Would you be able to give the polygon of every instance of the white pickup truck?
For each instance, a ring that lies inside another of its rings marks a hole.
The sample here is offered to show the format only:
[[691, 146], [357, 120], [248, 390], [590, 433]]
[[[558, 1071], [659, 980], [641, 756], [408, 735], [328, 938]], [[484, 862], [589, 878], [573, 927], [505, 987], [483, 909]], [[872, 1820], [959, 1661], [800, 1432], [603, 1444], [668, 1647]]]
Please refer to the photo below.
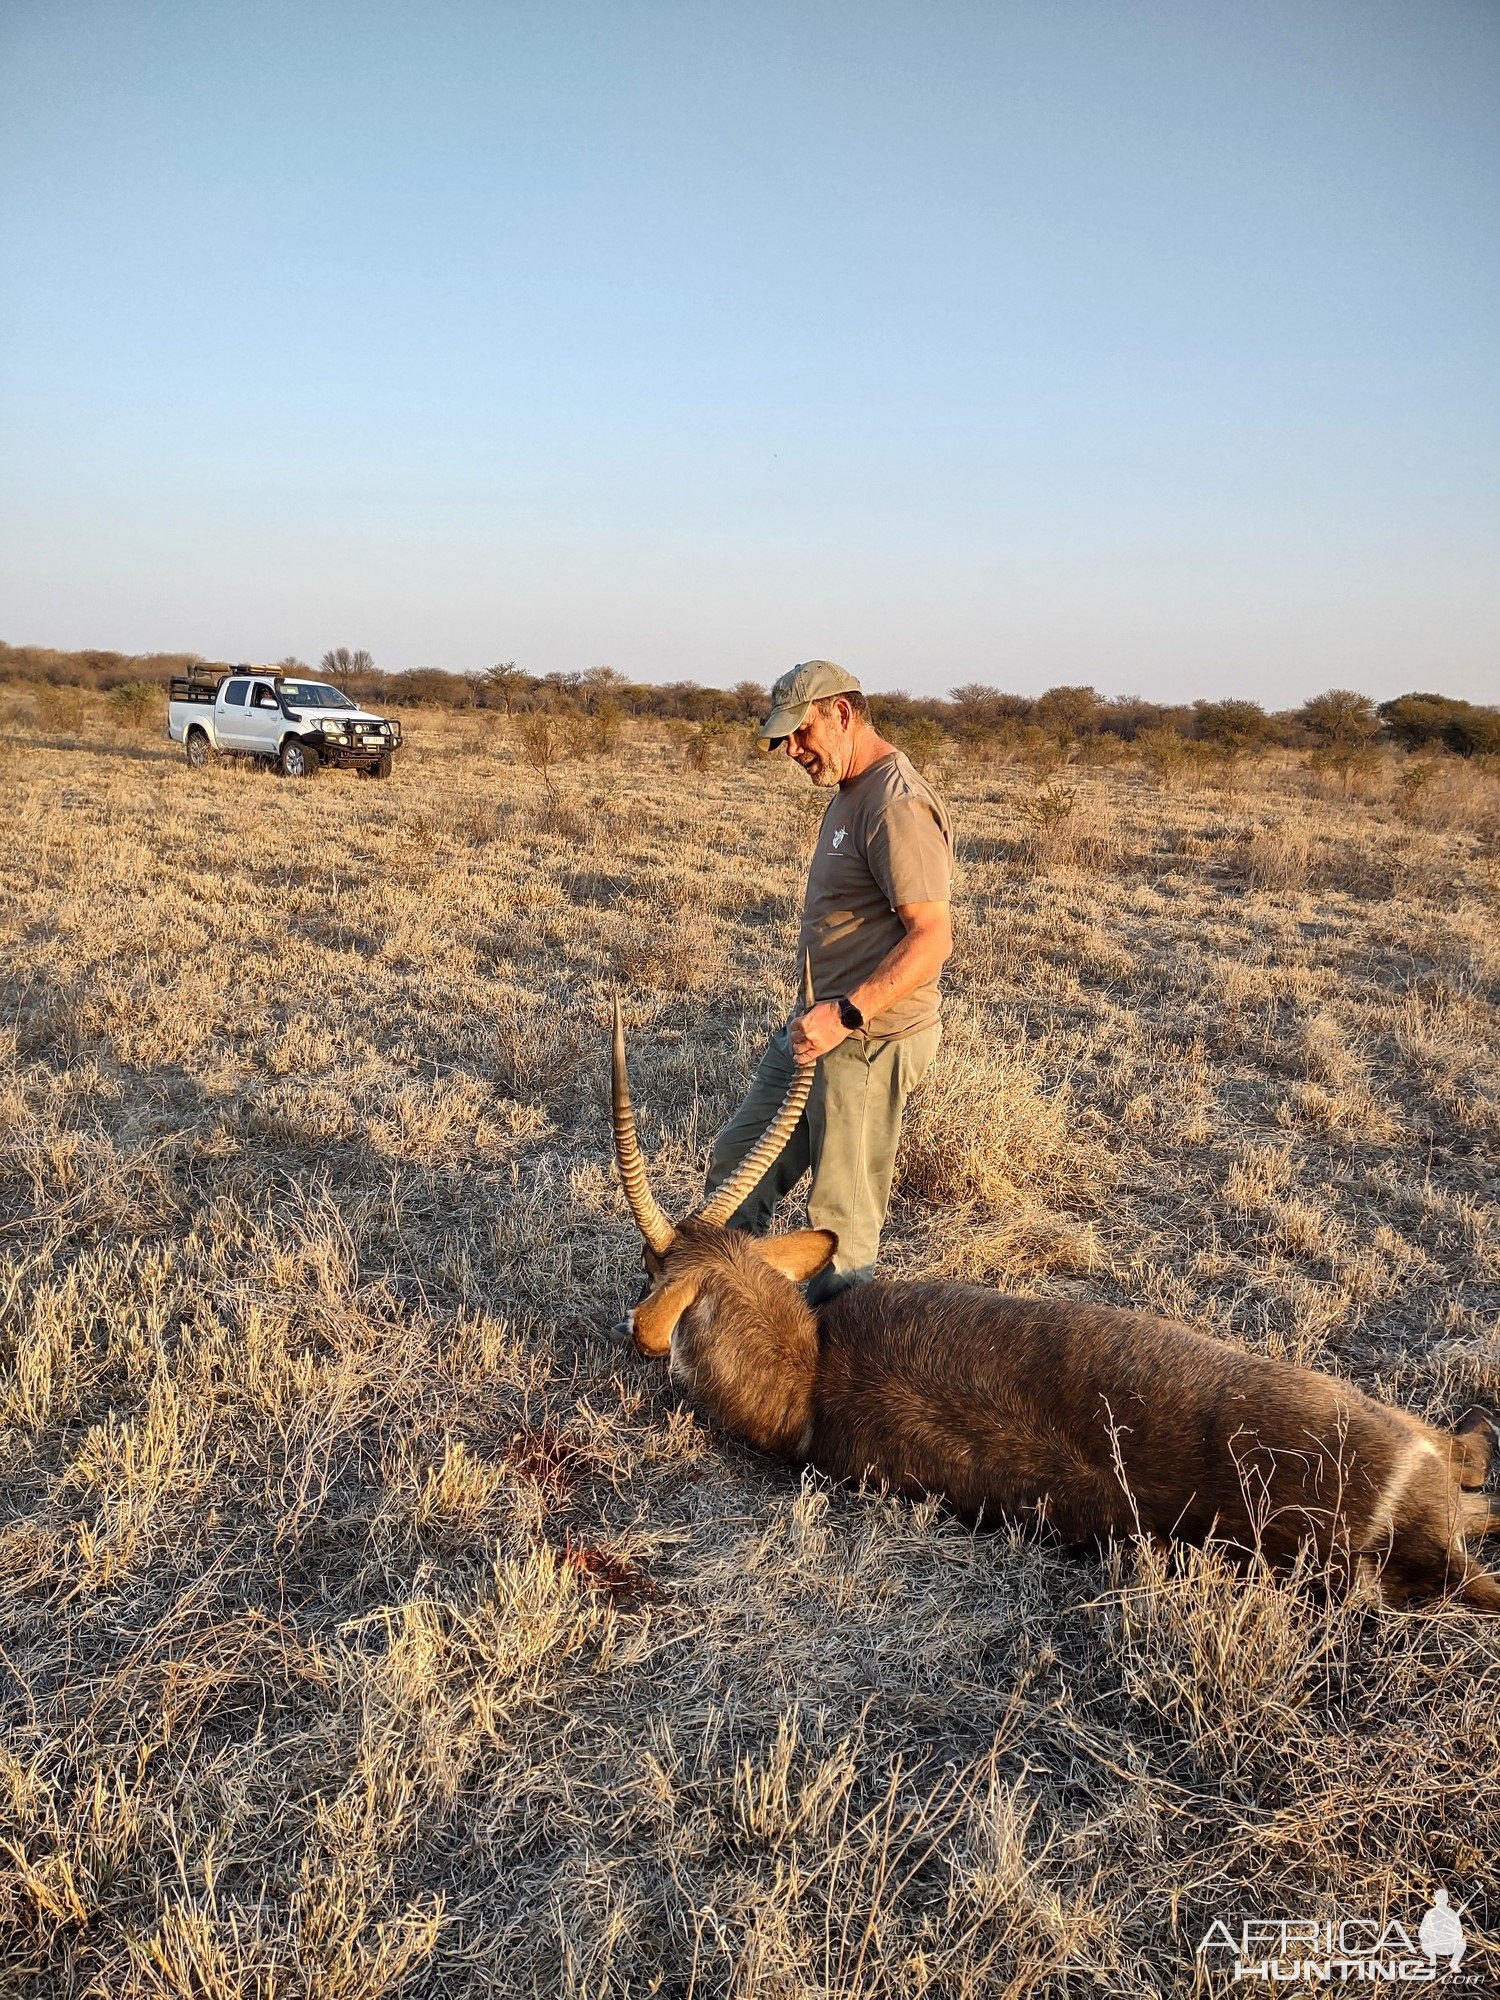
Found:
[[328, 683], [284, 675], [270, 668], [242, 668], [223, 676], [181, 676], [171, 680], [169, 706], [169, 736], [182, 744], [189, 764], [200, 769], [218, 752], [248, 755], [276, 761], [285, 777], [310, 777], [324, 763], [356, 769], [362, 776], [385, 778], [391, 774], [393, 752], [402, 742], [401, 724], [363, 709]]

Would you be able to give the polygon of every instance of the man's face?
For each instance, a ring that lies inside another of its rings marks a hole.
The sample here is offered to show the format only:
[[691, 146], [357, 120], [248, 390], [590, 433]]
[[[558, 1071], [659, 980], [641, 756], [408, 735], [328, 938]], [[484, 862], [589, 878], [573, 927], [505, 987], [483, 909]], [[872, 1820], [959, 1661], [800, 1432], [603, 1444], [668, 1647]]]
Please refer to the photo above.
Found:
[[785, 739], [785, 753], [803, 768], [817, 787], [837, 788], [847, 770], [853, 743], [853, 718], [847, 706], [835, 700], [826, 709], [816, 706], [810, 708], [801, 726]]

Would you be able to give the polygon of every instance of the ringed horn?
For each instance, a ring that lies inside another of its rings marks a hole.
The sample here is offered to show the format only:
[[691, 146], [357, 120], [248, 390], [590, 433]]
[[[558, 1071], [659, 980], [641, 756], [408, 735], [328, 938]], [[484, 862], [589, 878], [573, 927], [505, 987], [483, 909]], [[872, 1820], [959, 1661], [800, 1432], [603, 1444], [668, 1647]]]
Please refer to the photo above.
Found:
[[[624, 1033], [619, 996], [613, 997], [612, 1117], [619, 1171], [626, 1198], [641, 1235], [657, 1255], [667, 1254], [677, 1234], [649, 1187], [637, 1133], [627, 1077]], [[797, 1064], [783, 1104], [762, 1137], [715, 1193], [695, 1212], [697, 1219], [724, 1225], [784, 1149], [805, 1109], [815, 1076], [816, 1063]], [[804, 961], [803, 1012], [814, 1004], [810, 961]]]

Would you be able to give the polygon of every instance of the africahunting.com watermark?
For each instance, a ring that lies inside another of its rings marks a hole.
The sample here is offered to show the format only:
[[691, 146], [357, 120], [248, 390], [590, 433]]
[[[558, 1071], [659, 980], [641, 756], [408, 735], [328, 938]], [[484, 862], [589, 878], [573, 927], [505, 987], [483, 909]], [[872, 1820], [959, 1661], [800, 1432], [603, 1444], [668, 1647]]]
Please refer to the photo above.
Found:
[[1232, 1982], [1276, 1986], [1324, 1982], [1380, 1986], [1432, 1983], [1461, 1987], [1481, 1985], [1482, 1975], [1460, 1970], [1467, 1948], [1460, 1906], [1452, 1907], [1447, 1890], [1440, 1888], [1413, 1932], [1399, 1920], [1341, 1916], [1292, 1919], [1244, 1919], [1236, 1925], [1215, 1918], [1197, 1946], [1196, 1956], [1207, 1968]]

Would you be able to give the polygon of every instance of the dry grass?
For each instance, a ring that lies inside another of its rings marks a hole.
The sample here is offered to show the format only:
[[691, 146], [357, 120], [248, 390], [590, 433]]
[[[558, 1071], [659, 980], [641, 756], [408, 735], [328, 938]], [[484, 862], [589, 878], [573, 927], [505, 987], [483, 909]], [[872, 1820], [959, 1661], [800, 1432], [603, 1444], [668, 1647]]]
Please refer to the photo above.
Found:
[[[1211, 1917], [1389, 1913], [1413, 1924], [1439, 1881], [1467, 1906], [1471, 1970], [1500, 1982], [1500, 1632], [1460, 1612], [1391, 1616], [1193, 1556], [1128, 1548], [1099, 1563], [789, 1474], [703, 1431], [656, 1374], [606, 1337], [638, 1260], [611, 1171], [600, 1067], [603, 996], [626, 981], [648, 1146], [669, 1208], [692, 1199], [708, 1142], [787, 995], [797, 893], [816, 813], [799, 776], [731, 758], [686, 777], [679, 744], [629, 731], [625, 753], [534, 770], [502, 724], [421, 717], [389, 786], [186, 766], [100, 711], [44, 717], [31, 705], [3, 724], [0, 866], [1, 1661], [9, 1728], [0, 1761], [0, 1986], [19, 1995], [361, 2000], [396, 1994], [1147, 1995], [1208, 1992], [1191, 1953]], [[1155, 789], [1134, 768], [1071, 774], [1076, 831], [1039, 847], [1004, 786], [944, 776], [963, 839], [948, 1049], [913, 1112], [889, 1242], [890, 1267], [1160, 1307], [1257, 1348], [1326, 1365], [1439, 1418], [1500, 1394], [1496, 876], [1481, 834], [1495, 780], [1322, 800], [1288, 759], [1233, 794]]]

